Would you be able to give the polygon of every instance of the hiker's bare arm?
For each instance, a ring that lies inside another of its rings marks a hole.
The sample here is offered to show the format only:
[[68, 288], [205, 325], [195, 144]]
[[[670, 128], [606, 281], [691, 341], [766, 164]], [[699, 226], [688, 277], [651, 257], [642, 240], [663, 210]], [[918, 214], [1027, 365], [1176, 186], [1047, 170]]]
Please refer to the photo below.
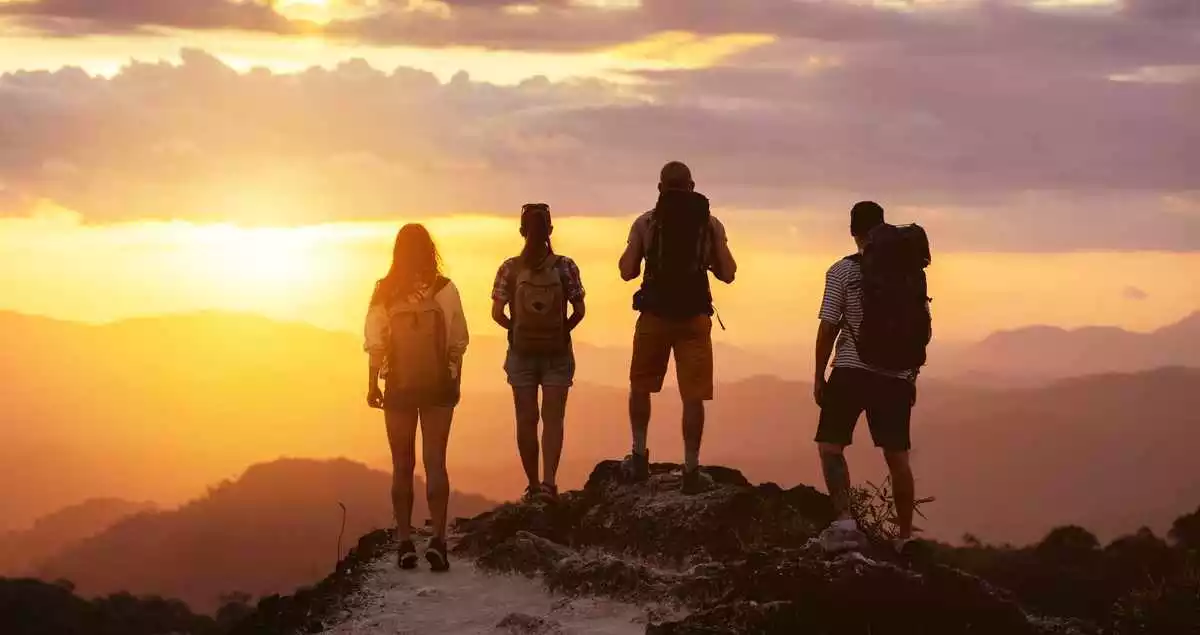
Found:
[[512, 325], [512, 321], [505, 311], [508, 302], [502, 300], [494, 299], [492, 309], [492, 319], [499, 325], [506, 330], [510, 330]]
[[815, 354], [815, 381], [823, 382], [840, 328], [838, 324], [821, 320], [816, 339]]
[[716, 263], [712, 270], [715, 277], [720, 281], [727, 284], [733, 283], [736, 275], [737, 265], [729, 248], [727, 242], [721, 242], [715, 246], [716, 256]]
[[723, 283], [730, 284], [735, 280], [737, 266], [728, 244], [728, 240], [723, 226], [713, 218], [712, 248], [713, 262], [711, 270], [716, 278]]
[[446, 299], [446, 307], [451, 318], [447, 335], [447, 339], [449, 358], [456, 371], [461, 368], [462, 361], [470, 341], [470, 336], [465, 314], [461, 300], [461, 296], [455, 284], [451, 283], [444, 292]]
[[582, 298], [571, 302], [572, 313], [568, 320], [567, 325], [568, 330], [574, 330], [582, 321], [586, 314], [586, 307], [585, 302]]
[[380, 387], [380, 373], [388, 354], [389, 328], [389, 322], [386, 305], [382, 303], [372, 303], [367, 312], [364, 327], [364, 349], [369, 355], [367, 405], [372, 408], [382, 408], [384, 395]]
[[643, 258], [642, 250], [642, 246], [639, 241], [629, 243], [619, 262], [620, 272], [622, 280], [629, 281], [636, 279], [641, 274], [641, 262]]
[[369, 376], [367, 398], [366, 396], [367, 405], [372, 408], [383, 408], [384, 394], [379, 385], [380, 376], [380, 368], [372, 364], [369, 368]]
[[636, 222], [631, 229], [626, 248], [618, 263], [622, 280], [629, 281], [636, 279], [641, 274], [641, 264], [644, 257], [644, 242]]

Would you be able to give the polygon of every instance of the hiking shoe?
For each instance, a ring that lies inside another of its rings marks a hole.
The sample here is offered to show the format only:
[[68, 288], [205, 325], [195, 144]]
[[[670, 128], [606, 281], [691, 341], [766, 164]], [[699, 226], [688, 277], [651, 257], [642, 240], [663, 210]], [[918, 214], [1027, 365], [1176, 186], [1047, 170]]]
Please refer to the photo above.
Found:
[[681, 490], [684, 494], [693, 495], [703, 493], [711, 490], [715, 488], [715, 483], [712, 477], [698, 468], [691, 470], [685, 470], [683, 474]]
[[437, 538], [433, 538], [428, 545], [425, 556], [430, 565], [432, 571], [437, 572], [444, 572], [449, 570], [450, 565], [447, 553], [447, 546], [443, 539]]
[[632, 452], [624, 458], [621, 464], [621, 469], [623, 474], [628, 481], [635, 482], [643, 482], [649, 479], [649, 451], [648, 449], [643, 453]]
[[521, 502], [525, 504], [532, 504], [542, 502], [543, 490], [540, 485], [528, 485], [521, 498]]
[[540, 484], [540, 499], [545, 502], [550, 503], [558, 502], [558, 486], [545, 483]]
[[415, 546], [411, 540], [403, 540], [398, 547], [398, 556], [397, 560], [399, 568], [405, 570], [411, 570], [416, 568], [418, 563], [418, 558]]
[[833, 521], [820, 535], [819, 541], [823, 550], [828, 553], [839, 553], [849, 551], [857, 551], [869, 547], [869, 542], [865, 534], [859, 529], [856, 521], [851, 519]]

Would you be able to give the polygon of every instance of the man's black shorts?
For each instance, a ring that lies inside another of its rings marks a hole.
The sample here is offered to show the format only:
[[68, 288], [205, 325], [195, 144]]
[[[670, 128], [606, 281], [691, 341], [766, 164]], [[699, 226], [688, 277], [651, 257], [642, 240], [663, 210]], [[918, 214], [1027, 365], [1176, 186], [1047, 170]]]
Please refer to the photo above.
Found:
[[859, 416], [865, 411], [872, 438], [876, 446], [890, 451], [906, 451], [911, 448], [910, 427], [912, 406], [915, 400], [915, 384], [905, 379], [891, 377], [865, 370], [850, 368], [834, 368], [823, 394], [819, 425], [816, 437], [816, 442], [847, 446], [852, 443], [853, 433]]

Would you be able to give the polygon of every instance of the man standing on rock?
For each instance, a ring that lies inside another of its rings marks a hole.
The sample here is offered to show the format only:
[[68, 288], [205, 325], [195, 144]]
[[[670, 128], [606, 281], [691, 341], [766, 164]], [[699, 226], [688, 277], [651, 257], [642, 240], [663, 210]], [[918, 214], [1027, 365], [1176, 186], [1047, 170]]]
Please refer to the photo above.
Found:
[[632, 226], [627, 247], [619, 262], [622, 279], [629, 282], [640, 276], [643, 259], [646, 264], [642, 285], [634, 297], [634, 309], [641, 313], [635, 329], [631, 367], [629, 409], [633, 441], [632, 451], [623, 461], [623, 469], [631, 480], [645, 480], [649, 475], [649, 452], [646, 441], [651, 411], [651, 394], [661, 392], [671, 355], [674, 351], [679, 390], [683, 403], [683, 434], [685, 450], [683, 490], [688, 493], [702, 492], [713, 486], [710, 478], [699, 470], [699, 455], [705, 419], [705, 402], [714, 398], [712, 327], [714, 311], [708, 274], [711, 270], [717, 279], [728, 284], [734, 281], [736, 267], [723, 226], [711, 213], [708, 198], [696, 192], [690, 168], [681, 162], [671, 162], [662, 167], [658, 189], [660, 193], [655, 208], [639, 217]]
[[[895, 501], [898, 535], [897, 548], [903, 550], [912, 540], [915, 487], [909, 461], [911, 412], [916, 400], [916, 376], [926, 360], [925, 350], [932, 333], [924, 269], [930, 262], [929, 244], [924, 231], [918, 225], [896, 226], [885, 224], [883, 207], [867, 200], [852, 207], [850, 229], [859, 251], [835, 263], [827, 272], [816, 343], [814, 397], [821, 410], [816, 437], [826, 484], [838, 518], [821, 536], [821, 543], [830, 551], [866, 546], [851, 509], [851, 484], [844, 450], [851, 442], [858, 418], [865, 410], [873, 442], [882, 449], [890, 472]], [[830, 378], [824, 376], [836, 343], [836, 353]]]

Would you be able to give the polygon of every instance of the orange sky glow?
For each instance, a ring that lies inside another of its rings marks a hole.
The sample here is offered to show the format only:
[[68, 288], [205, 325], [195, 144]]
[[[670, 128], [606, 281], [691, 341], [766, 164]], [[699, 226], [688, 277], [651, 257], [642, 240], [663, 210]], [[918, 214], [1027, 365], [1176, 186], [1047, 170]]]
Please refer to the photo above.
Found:
[[[488, 311], [491, 282], [500, 262], [521, 248], [513, 218], [486, 215], [279, 227], [254, 227], [174, 221], [84, 225], [69, 211], [47, 207], [32, 218], [0, 220], [0, 265], [10, 274], [0, 278], [0, 308], [96, 323], [143, 315], [210, 310], [246, 312], [357, 333], [372, 283], [386, 270], [394, 231], [405, 221], [426, 222], [440, 245], [449, 275], [461, 285], [472, 328], [479, 334], [494, 334]], [[1071, 326], [1113, 324], [1144, 331], [1172, 322], [1196, 309], [1200, 274], [1200, 255], [1116, 251], [1046, 254], [939, 252], [930, 271], [938, 336], [954, 340], [981, 338], [992, 331], [1037, 323]], [[725, 217], [741, 269], [735, 286], [714, 285], [717, 305], [730, 330], [718, 335], [730, 343], [767, 350], [776, 342], [805, 342], [810, 338], [825, 268], [848, 249], [846, 244], [812, 244], [801, 237], [779, 238], [800, 231], [783, 219], [748, 212]], [[620, 281], [615, 267], [631, 218], [565, 218], [556, 219], [555, 248], [579, 261], [589, 295], [590, 317], [578, 336], [596, 344], [624, 344], [634, 317], [628, 306], [633, 286]], [[1135, 300], [1123, 292], [1133, 286], [1145, 295]], [[1198, 275], [1158, 276], [1160, 271], [1194, 272]]]
[[[721, 389], [764, 374], [808, 382], [825, 271], [853, 249], [847, 213], [856, 200], [880, 201], [892, 223], [918, 222], [928, 230], [934, 255], [929, 275], [936, 344], [978, 341], [997, 331], [1032, 325], [1111, 325], [1146, 333], [1200, 311], [1200, 79], [1195, 22], [1180, 3], [1103, 0], [652, 0], [137, 0], [0, 0], [0, 310], [110, 327], [86, 328], [6, 315], [13, 328], [35, 334], [8, 342], [10, 417], [27, 444], [0, 444], [0, 462], [24, 488], [27, 470], [39, 469], [47, 492], [72, 475], [53, 501], [31, 500], [22, 523], [57, 506], [105, 492], [175, 503], [200, 495], [204, 486], [276, 456], [345, 456], [388, 467], [380, 415], [362, 404], [367, 360], [357, 343], [373, 283], [387, 271], [395, 231], [407, 221], [427, 224], [461, 293], [476, 346], [463, 375], [467, 392], [451, 455], [465, 491], [484, 491], [516, 450], [494, 440], [511, 438], [510, 395], [500, 368], [506, 343], [490, 316], [490, 289], [501, 261], [519, 252], [518, 211], [524, 202], [545, 201], [554, 209], [554, 249], [579, 263], [589, 307], [577, 341], [612, 348], [581, 354], [578, 419], [592, 403], [615, 407], [601, 426], [570, 439], [598, 457], [626, 452], [625, 395], [635, 284], [621, 281], [616, 267], [633, 219], [654, 204], [658, 171], [667, 160], [685, 160], [727, 231], [739, 268], [735, 285], [714, 284], [715, 303], [727, 329], [714, 331]], [[316, 326], [337, 334], [228, 315], [128, 322], [132, 318], [216, 311]], [[717, 425], [730, 449], [777, 441]], [[714, 420], [739, 420], [750, 392], [716, 404]], [[818, 470], [807, 429], [792, 438], [815, 480]], [[1013, 357], [1014, 375], [1041, 363], [1042, 346]], [[659, 459], [677, 460], [678, 426], [654, 424], [670, 443]]]
[[[88, 166], [52, 155], [41, 160], [25, 198], [37, 198], [0, 222], [0, 308], [90, 322], [209, 309], [248, 312], [356, 332], [370, 284], [385, 269], [391, 235], [406, 220], [426, 220], [442, 246], [450, 274], [461, 284], [476, 331], [490, 331], [486, 309], [491, 279], [499, 262], [520, 247], [510, 213], [511, 191], [490, 208], [464, 202], [454, 213], [413, 214], [412, 208], [450, 198], [446, 185], [420, 187], [430, 172], [487, 189], [505, 185], [486, 160], [442, 151], [439, 139], [420, 146], [423, 104], [389, 122], [401, 146], [411, 137], [418, 149], [389, 158], [376, 149], [317, 149], [321, 141], [289, 138], [318, 126], [304, 121], [264, 139], [289, 141], [277, 150], [261, 150], [262, 140], [219, 146], [212, 173], [180, 168], [166, 184], [140, 164], [123, 165], [124, 145], [68, 139], [67, 147], [99, 159]], [[0, 16], [5, 45], [0, 72], [80, 68], [93, 76], [116, 77], [131, 85], [172, 67], [130, 68], [131, 61], [179, 63], [187, 51], [202, 51], [246, 77], [336, 68], [353, 59], [387, 72], [398, 67], [424, 70], [443, 82], [466, 70], [483, 96], [467, 108], [451, 90], [450, 107], [462, 107], [463, 125], [476, 123], [472, 109], [497, 101], [484, 87], [513, 86], [538, 75], [566, 91], [584, 78], [603, 82], [547, 108], [570, 113], [605, 97], [617, 113], [698, 103], [710, 113], [740, 113], [731, 122], [740, 125], [779, 96], [705, 94], [720, 82], [698, 85], [699, 99], [654, 92], [661, 73], [683, 83], [688, 73], [792, 70], [802, 92], [778, 100], [808, 108], [809, 80], [833, 81], [863, 61], [853, 50], [795, 37], [768, 21], [746, 19], [727, 29], [676, 26], [636, 0], [579, 0], [561, 5], [518, 1], [500, 9], [427, 0], [388, 4], [372, 0], [279, 0], [259, 7], [287, 23], [287, 29], [223, 27], [185, 28], [156, 13], [142, 32], [95, 27], [74, 37], [48, 37], [18, 12]], [[982, 217], [923, 204], [911, 215], [934, 230], [933, 292], [938, 337], [955, 340], [980, 338], [995, 330], [1037, 323], [1070, 326], [1112, 324], [1145, 331], [1200, 309], [1200, 257], [1192, 250], [1120, 245], [1120, 225], [1086, 247], [1015, 249], [957, 242], [939, 249], [942, 228], [990, 235]], [[810, 203], [758, 212], [749, 204], [721, 210], [743, 270], [736, 286], [715, 291], [730, 342], [752, 347], [809, 340], [824, 269], [849, 248], [842, 216]], [[605, 205], [600, 216], [559, 217], [556, 245], [581, 263], [594, 312], [579, 337], [600, 344], [626, 341], [631, 287], [618, 281], [614, 267], [631, 217]], [[505, 132], [504, 125], [526, 125], [537, 118], [536, 98], [560, 98], [541, 85], [526, 90], [535, 103], [529, 116], [477, 124], [507, 151], [528, 148], [535, 171], [563, 153], [588, 154], [588, 143], [552, 128]], [[200, 139], [187, 137], [214, 125], [180, 116], [177, 121], [134, 140], [169, 160], [208, 167]], [[427, 19], [453, 41], [414, 44], [373, 31], [345, 31], [359, 19], [382, 15], [398, 20]], [[846, 2], [857, 10], [906, 19], [921, 13], [948, 19], [970, 14], [974, 2]], [[895, 119], [880, 127], [877, 140], [914, 148], [912, 141], [940, 134], [929, 112], [897, 108]], [[597, 27], [595, 44], [522, 39], [522, 21], [581, 18], [566, 25]], [[380, 219], [377, 191], [370, 215], [355, 217], [355, 197], [382, 181], [404, 179], [406, 211]], [[1198, 204], [1194, 191], [1165, 191], [1150, 200], [1166, 218], [1191, 232]], [[71, 194], [114, 209], [135, 207], [134, 218], [102, 217], [39, 189], [77, 181], [85, 177]], [[1115, 20], [1118, 6], [1108, 0], [1027, 2], [1030, 12], [1096, 11]], [[1089, 208], [1070, 191], [1052, 204], [1058, 218]], [[181, 82], [211, 80], [208, 62], [194, 54]], [[803, 139], [781, 150], [839, 156]], [[293, 110], [265, 100], [260, 109], [288, 122]], [[251, 79], [228, 93], [255, 105]], [[817, 182], [832, 167], [796, 160]], [[343, 134], [369, 139], [373, 120], [357, 129], [350, 121]], [[350, 194], [338, 218], [328, 218], [328, 201]], [[128, 19], [115, 10], [81, 17], [82, 21]], [[506, 20], [508, 30], [488, 31], [480, 15]], [[37, 8], [35, 0], [0, 0], [0, 8]], [[862, 101], [837, 83], [833, 98]], [[837, 189], [837, 209], [844, 209], [852, 195]], [[370, 101], [370, 86], [347, 100]], [[846, 123], [846, 130], [861, 130], [869, 118]], [[358, 181], [316, 182], [332, 174]], [[9, 185], [0, 173], [0, 203]], [[153, 222], [136, 216], [157, 209]], [[314, 108], [313, 122], [329, 121]], [[918, 130], [906, 137], [900, 123]], [[629, 201], [631, 213], [646, 201]]]

